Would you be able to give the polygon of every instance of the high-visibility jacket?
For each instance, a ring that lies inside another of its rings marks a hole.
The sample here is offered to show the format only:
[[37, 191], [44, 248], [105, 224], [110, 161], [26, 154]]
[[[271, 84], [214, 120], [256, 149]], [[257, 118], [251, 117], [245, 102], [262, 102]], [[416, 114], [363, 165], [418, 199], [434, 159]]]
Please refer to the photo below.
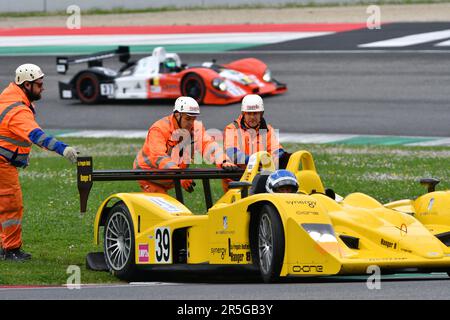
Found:
[[279, 141], [277, 133], [271, 125], [267, 124], [263, 117], [258, 128], [248, 128], [245, 124], [243, 115], [242, 114], [235, 120], [224, 128], [224, 146], [226, 154], [233, 162], [244, 168], [248, 162], [249, 158], [253, 153], [261, 151], [267, 151], [276, 159], [281, 157], [285, 151]]
[[[198, 152], [201, 156], [200, 162], [213, 163], [219, 166], [227, 159], [222, 149], [212, 137], [207, 134], [205, 129], [201, 122], [195, 121], [191, 132], [179, 128], [179, 126], [173, 114], [160, 119], [150, 127], [144, 144], [137, 154], [136, 158], [133, 165], [134, 169], [168, 169], [187, 168], [192, 162]], [[169, 188], [174, 186], [172, 181], [162, 181], [158, 180], [158, 183], [165, 185]]]
[[8, 87], [0, 94], [0, 162], [5, 163], [9, 163], [17, 167], [26, 167], [28, 164], [28, 160], [31, 149], [32, 143], [51, 151], [54, 151], [62, 155], [64, 150], [67, 145], [46, 134], [39, 126], [35, 120], [35, 113], [34, 108], [25, 94], [20, 87], [11, 82]]

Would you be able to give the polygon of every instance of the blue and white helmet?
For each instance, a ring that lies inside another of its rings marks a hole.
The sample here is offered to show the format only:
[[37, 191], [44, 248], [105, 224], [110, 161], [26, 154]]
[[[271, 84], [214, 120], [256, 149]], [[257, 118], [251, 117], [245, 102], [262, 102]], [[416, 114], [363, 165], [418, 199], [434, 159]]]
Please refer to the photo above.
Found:
[[267, 192], [272, 193], [274, 193], [276, 189], [282, 186], [291, 186], [295, 188], [297, 190], [299, 186], [295, 175], [291, 172], [287, 170], [281, 169], [270, 174], [266, 182], [266, 188]]

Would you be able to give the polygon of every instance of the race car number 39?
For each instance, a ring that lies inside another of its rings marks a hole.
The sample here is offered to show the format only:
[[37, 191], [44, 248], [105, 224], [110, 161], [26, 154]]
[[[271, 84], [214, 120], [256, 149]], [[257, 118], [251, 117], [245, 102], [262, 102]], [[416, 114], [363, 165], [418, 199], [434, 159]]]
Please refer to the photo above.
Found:
[[156, 263], [171, 263], [170, 244], [170, 228], [163, 227], [165, 228], [159, 228], [155, 229], [155, 259]]

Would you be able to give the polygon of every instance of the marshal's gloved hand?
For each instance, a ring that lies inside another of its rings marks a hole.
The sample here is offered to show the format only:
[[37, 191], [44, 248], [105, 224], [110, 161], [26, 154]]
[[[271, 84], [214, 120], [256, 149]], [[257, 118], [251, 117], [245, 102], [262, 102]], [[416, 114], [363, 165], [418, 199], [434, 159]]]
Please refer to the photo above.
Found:
[[193, 180], [189, 179], [190, 180], [181, 180], [181, 185], [183, 188], [185, 190], [190, 193], [194, 191], [195, 183]]
[[75, 148], [68, 146], [64, 149], [63, 154], [63, 156], [67, 159], [72, 163], [75, 164], [77, 160], [77, 157], [79, 153]]
[[221, 168], [225, 171], [230, 172], [234, 172], [239, 170], [239, 167], [233, 163], [229, 162], [224, 162], [221, 166]]

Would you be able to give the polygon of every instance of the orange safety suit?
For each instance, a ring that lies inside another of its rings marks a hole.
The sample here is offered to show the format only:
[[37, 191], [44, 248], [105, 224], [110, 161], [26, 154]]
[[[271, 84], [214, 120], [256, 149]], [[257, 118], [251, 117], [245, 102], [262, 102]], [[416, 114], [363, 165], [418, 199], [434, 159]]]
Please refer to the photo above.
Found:
[[12, 82], [0, 95], [0, 226], [1, 244], [4, 249], [13, 249], [21, 247], [22, 243], [22, 236], [21, 238], [23, 209], [22, 195], [17, 167], [25, 167], [28, 163], [29, 154], [31, 150], [32, 142], [29, 137], [30, 132], [39, 127], [34, 118], [34, 110], [32, 105], [23, 91]]
[[0, 94], [0, 241], [0, 246], [7, 250], [13, 250], [21, 247], [22, 243], [22, 224], [23, 208], [22, 195], [17, 167], [26, 167], [28, 164], [31, 147], [33, 143], [48, 150], [56, 152], [62, 156], [67, 145], [46, 134], [39, 126], [35, 120], [34, 112], [34, 108], [26, 95], [19, 86], [11, 82], [8, 87]]
[[[154, 123], [149, 129], [144, 145], [138, 153], [133, 165], [133, 169], [171, 169], [186, 168], [191, 164], [196, 152], [200, 153], [203, 160], [208, 160], [209, 163], [215, 163], [218, 167], [227, 159], [222, 150], [212, 137], [207, 134], [203, 125], [199, 121], [195, 121], [191, 133], [180, 128], [173, 114], [161, 119]], [[148, 192], [165, 193], [174, 186], [173, 180], [165, 180], [149, 181], [141, 180], [139, 183], [143, 191]]]
[[[279, 157], [285, 152], [282, 146], [279, 142], [277, 133], [273, 127], [262, 118], [260, 125], [256, 128], [248, 128], [245, 124], [243, 115], [242, 114], [235, 120], [224, 128], [224, 147], [227, 157], [241, 168], [245, 168], [251, 155], [260, 151], [267, 151], [272, 155], [277, 166]], [[233, 179], [223, 179], [222, 184], [224, 190], [228, 191], [228, 183]]]

